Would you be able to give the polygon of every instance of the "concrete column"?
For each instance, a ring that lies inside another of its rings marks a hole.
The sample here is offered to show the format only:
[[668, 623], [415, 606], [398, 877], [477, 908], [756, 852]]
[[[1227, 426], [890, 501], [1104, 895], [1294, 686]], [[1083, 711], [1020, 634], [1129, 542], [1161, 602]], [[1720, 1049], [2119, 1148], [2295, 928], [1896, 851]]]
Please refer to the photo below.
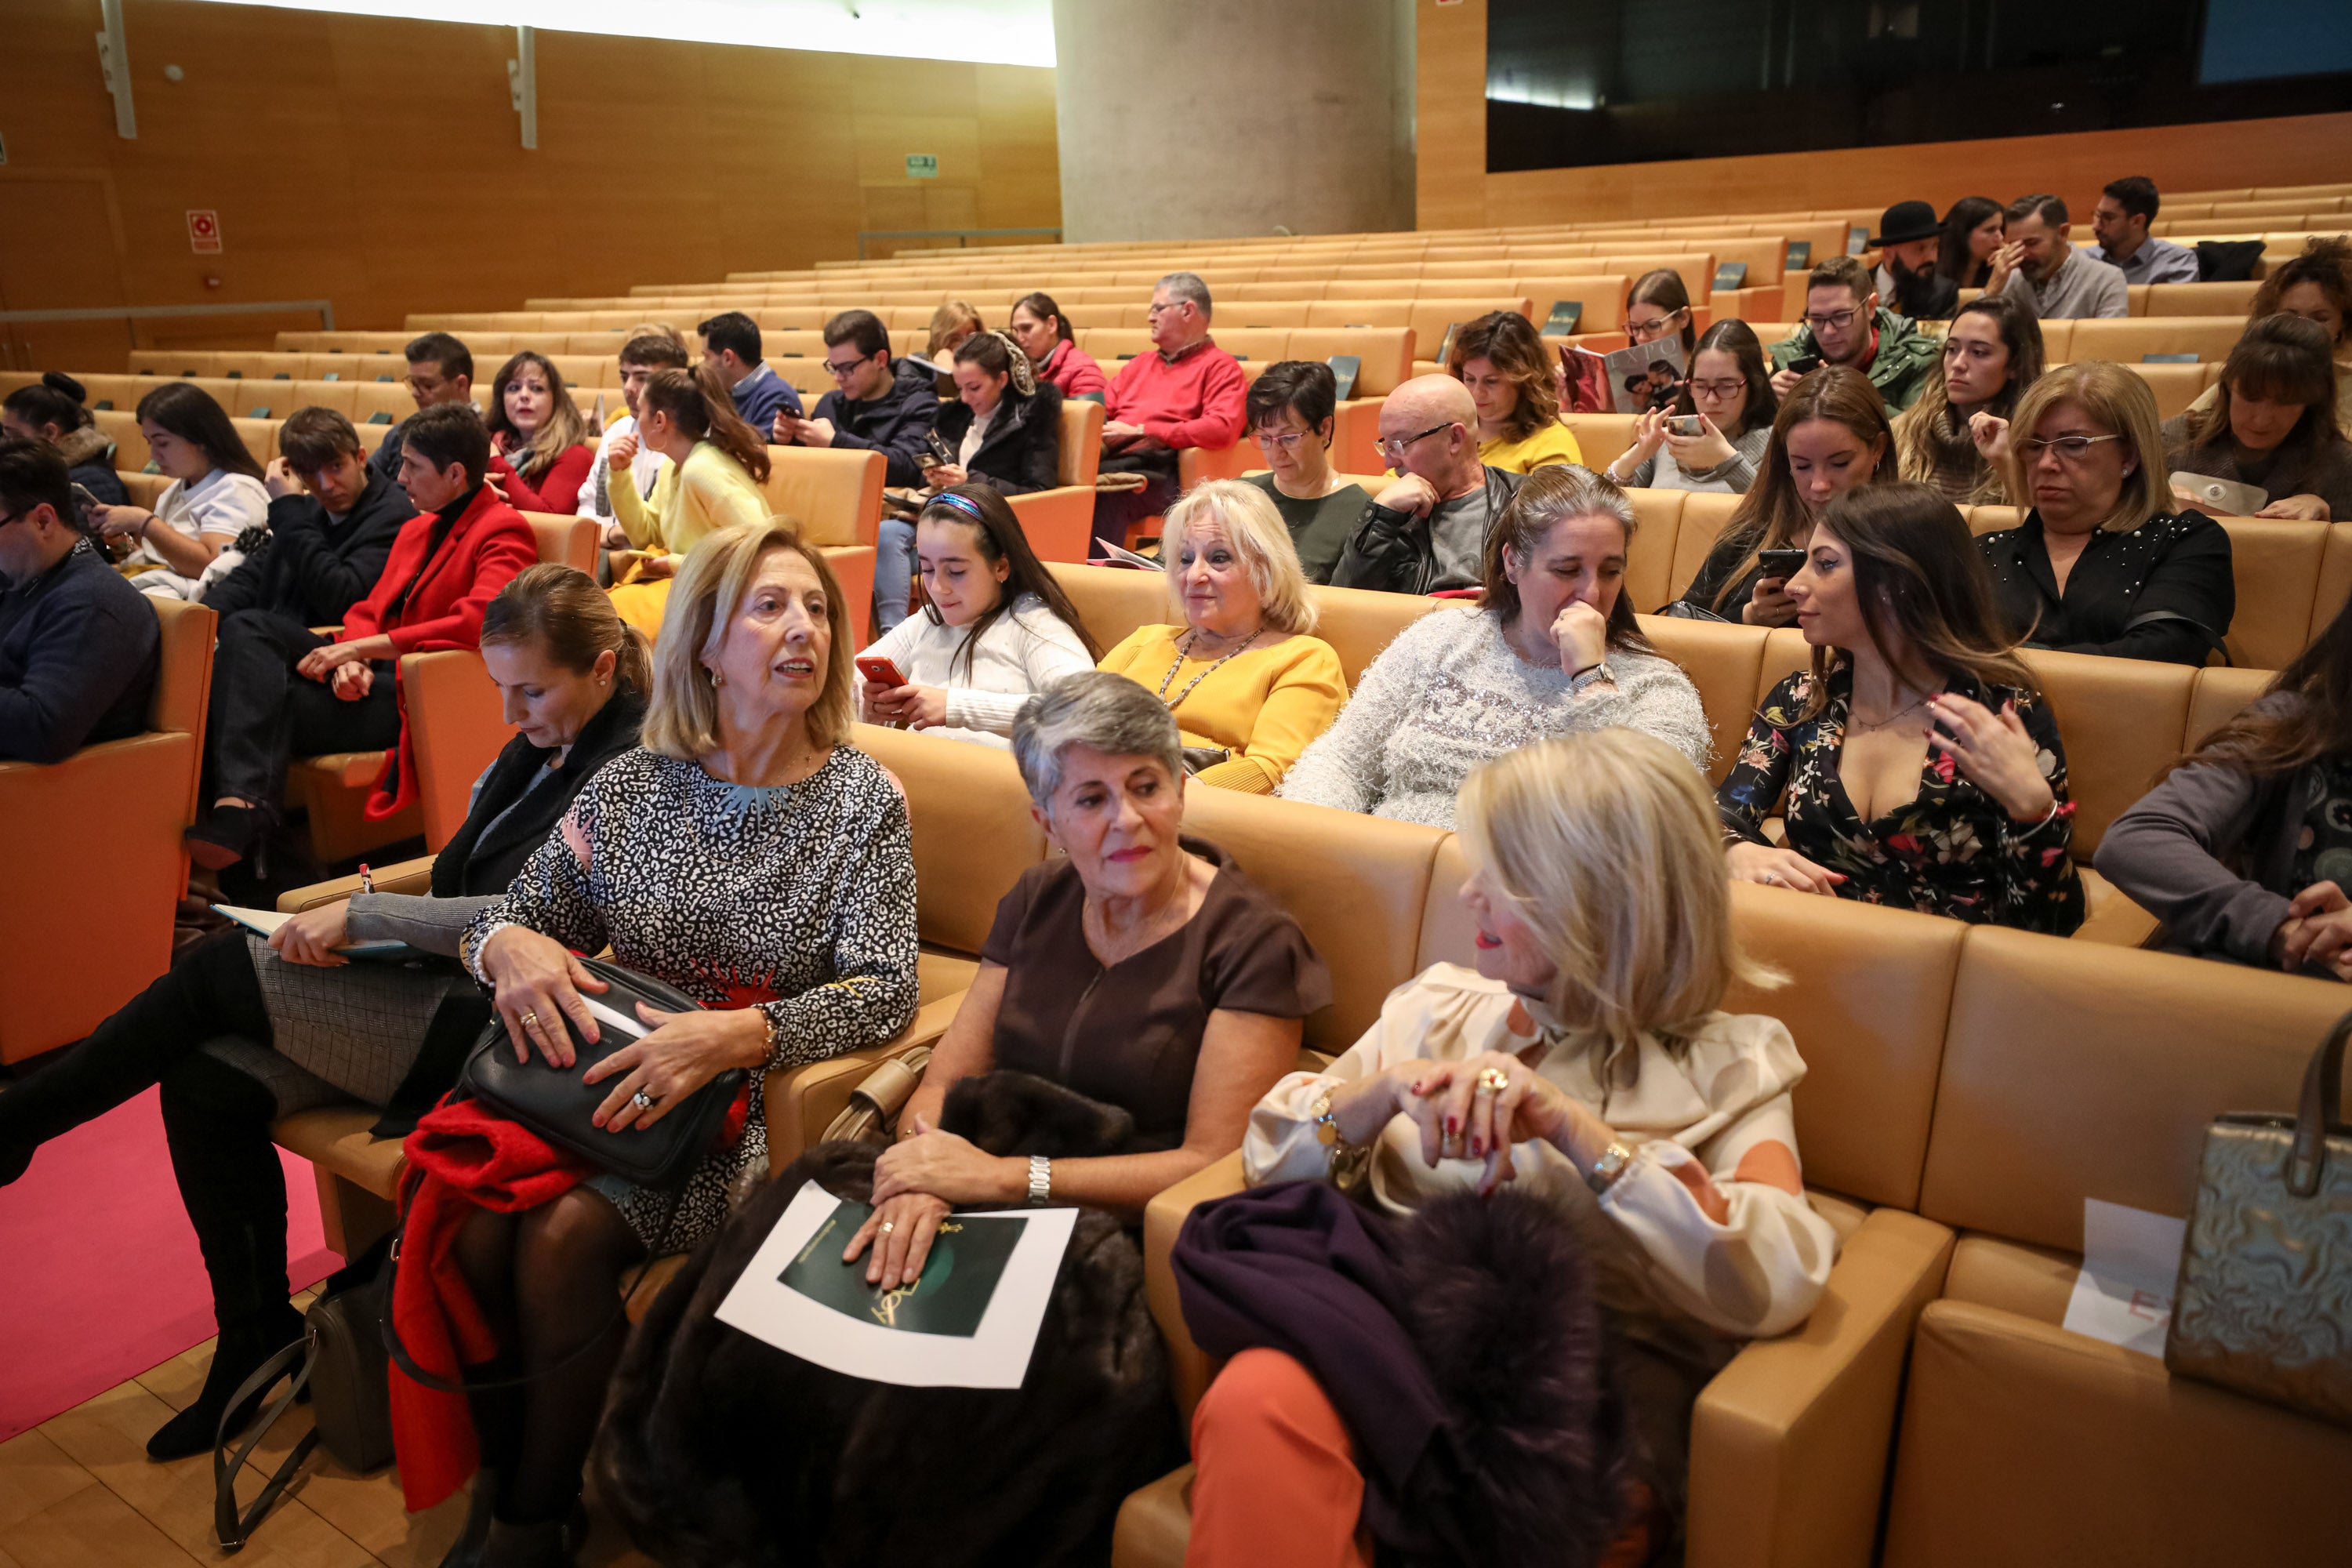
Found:
[[1289, 231], [1301, 234], [1410, 229], [1414, 224], [1412, 126], [1414, 47], [1412, 0], [1055, 0], [1057, 115], [1064, 235], [1069, 242], [1232, 237]]

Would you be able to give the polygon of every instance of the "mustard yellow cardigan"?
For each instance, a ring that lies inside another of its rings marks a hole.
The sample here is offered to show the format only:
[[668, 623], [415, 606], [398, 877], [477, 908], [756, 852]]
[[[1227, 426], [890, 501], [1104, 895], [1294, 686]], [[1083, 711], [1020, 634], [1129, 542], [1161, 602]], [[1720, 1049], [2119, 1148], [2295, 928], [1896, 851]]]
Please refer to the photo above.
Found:
[[614, 514], [634, 547], [683, 555], [709, 532], [738, 523], [765, 521], [771, 511], [760, 486], [736, 460], [715, 444], [698, 441], [682, 466], [663, 460], [648, 499], [641, 501], [632, 482], [609, 486]]
[[[1307, 745], [1331, 725], [1349, 695], [1339, 657], [1328, 644], [1312, 636], [1296, 635], [1234, 658], [1192, 687], [1174, 711], [1185, 747], [1227, 748], [1234, 755], [1197, 774], [1200, 783], [1255, 794], [1270, 794]], [[1172, 700], [1218, 662], [1215, 658], [1181, 659], [1177, 646], [1190, 629], [1184, 626], [1148, 625], [1139, 628], [1103, 658], [1097, 668], [1128, 676], [1146, 687]]]

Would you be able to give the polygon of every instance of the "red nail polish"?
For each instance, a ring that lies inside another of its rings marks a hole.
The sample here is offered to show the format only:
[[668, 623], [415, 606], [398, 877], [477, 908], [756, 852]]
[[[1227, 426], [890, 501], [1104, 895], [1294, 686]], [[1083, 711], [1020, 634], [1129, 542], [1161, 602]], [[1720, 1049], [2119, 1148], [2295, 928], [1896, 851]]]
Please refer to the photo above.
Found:
[[1449, 1115], [1446, 1119], [1445, 1126], [1448, 1135], [1457, 1135], [1460, 1131], [1460, 1121], [1458, 1117]]

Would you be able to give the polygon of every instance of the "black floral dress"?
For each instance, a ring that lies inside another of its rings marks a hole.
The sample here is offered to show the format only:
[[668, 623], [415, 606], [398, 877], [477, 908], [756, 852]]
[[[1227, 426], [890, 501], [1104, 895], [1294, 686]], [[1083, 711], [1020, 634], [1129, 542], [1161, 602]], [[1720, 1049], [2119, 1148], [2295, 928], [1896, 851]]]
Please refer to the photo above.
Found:
[[2039, 750], [2039, 765], [2061, 805], [2055, 816], [2040, 824], [2018, 824], [1991, 796], [1958, 773], [1950, 756], [1931, 747], [1916, 797], [1872, 822], [1862, 821], [1837, 772], [1851, 700], [1851, 664], [1842, 656], [1829, 670], [1827, 701], [1820, 714], [1799, 721], [1812, 694], [1814, 676], [1803, 670], [1780, 682], [1761, 707], [1717, 795], [1727, 842], [1767, 843], [1761, 825], [1785, 794], [1786, 847], [1848, 879], [1836, 889], [1843, 898], [2058, 935], [2072, 934], [2084, 917], [2084, 891], [2070, 854], [2073, 805], [2068, 799], [2063, 742], [2048, 707], [2032, 692], [2000, 687], [1963, 691], [1996, 712], [2011, 701]]
[[[841, 746], [806, 781], [785, 787], [737, 786], [713, 778], [698, 764], [638, 749], [614, 758], [586, 783], [556, 832], [526, 863], [503, 899], [479, 914], [468, 929], [465, 951], [477, 963], [481, 942], [506, 924], [522, 924], [585, 954], [610, 946], [615, 963], [664, 980], [712, 1008], [762, 1007], [775, 1027], [767, 1069], [809, 1063], [886, 1042], [912, 1018], [916, 1007], [918, 945], [909, 814], [901, 793], [877, 762]], [[602, 1174], [588, 1184], [614, 1201], [643, 1242], [681, 1252], [720, 1226], [738, 1184], [768, 1175], [761, 1074], [751, 1075], [742, 1133], [709, 1156], [685, 1184], [682, 1199]]]

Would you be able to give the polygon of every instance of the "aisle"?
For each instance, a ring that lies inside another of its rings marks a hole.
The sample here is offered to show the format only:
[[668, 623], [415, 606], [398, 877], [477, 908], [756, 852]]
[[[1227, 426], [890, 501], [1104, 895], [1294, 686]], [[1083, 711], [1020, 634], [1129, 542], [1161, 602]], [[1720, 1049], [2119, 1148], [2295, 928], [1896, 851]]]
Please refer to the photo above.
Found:
[[[11, 1437], [170, 1360], [215, 1332], [209, 1293], [196, 1242], [174, 1184], [160, 1117], [159, 1090], [152, 1090], [42, 1149], [23, 1178], [0, 1191], [0, 1257], [9, 1259], [0, 1303], [0, 1441]], [[312, 1169], [308, 1162], [280, 1151], [288, 1180], [291, 1283], [299, 1290], [323, 1278], [341, 1261], [324, 1247]]]

